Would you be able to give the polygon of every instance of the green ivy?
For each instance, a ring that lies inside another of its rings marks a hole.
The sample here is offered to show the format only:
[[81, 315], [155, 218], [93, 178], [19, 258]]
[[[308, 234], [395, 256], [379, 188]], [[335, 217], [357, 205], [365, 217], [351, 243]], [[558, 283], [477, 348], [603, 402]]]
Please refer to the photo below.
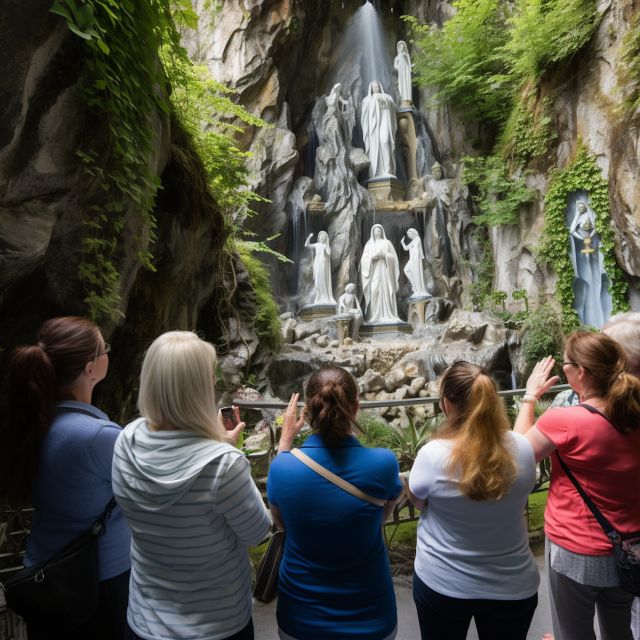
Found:
[[544, 203], [545, 215], [543, 237], [538, 249], [538, 258], [552, 266], [557, 275], [556, 296], [561, 305], [565, 332], [578, 328], [580, 322], [573, 307], [574, 299], [573, 287], [574, 271], [569, 255], [568, 240], [568, 230], [566, 226], [565, 217], [568, 195], [580, 189], [587, 191], [590, 205], [596, 216], [596, 230], [600, 237], [600, 250], [603, 256], [605, 269], [610, 281], [609, 291], [612, 297], [614, 313], [628, 310], [627, 293], [628, 285], [615, 258], [614, 235], [610, 220], [608, 186], [593, 157], [581, 144], [575, 158], [566, 168], [552, 172], [548, 191]]
[[492, 246], [485, 227], [482, 226], [477, 229], [477, 235], [476, 239], [481, 241], [482, 247], [482, 259], [475, 265], [474, 274], [474, 285], [471, 289], [471, 300], [473, 309], [477, 311], [488, 307], [491, 293], [493, 289], [493, 283], [495, 272], [494, 256]]
[[523, 340], [522, 344], [524, 361], [528, 366], [532, 366], [541, 359], [549, 355], [553, 356], [560, 361], [564, 342], [563, 329], [563, 323], [557, 311], [550, 304], [544, 304], [530, 312], [522, 325], [522, 332]]
[[526, 186], [523, 176], [510, 177], [508, 169], [504, 161], [497, 155], [486, 157], [463, 157], [463, 182], [476, 187], [477, 191], [473, 194], [473, 198], [480, 211], [479, 215], [474, 218], [475, 223], [491, 226], [516, 223], [519, 218], [520, 207], [533, 199], [535, 193]]
[[548, 152], [551, 144], [557, 139], [557, 133], [552, 127], [552, 120], [550, 116], [551, 100], [547, 97], [539, 101], [535, 91], [530, 90], [523, 92], [519, 101], [517, 101], [497, 141], [497, 153], [516, 167], [524, 166], [532, 160], [545, 156]]

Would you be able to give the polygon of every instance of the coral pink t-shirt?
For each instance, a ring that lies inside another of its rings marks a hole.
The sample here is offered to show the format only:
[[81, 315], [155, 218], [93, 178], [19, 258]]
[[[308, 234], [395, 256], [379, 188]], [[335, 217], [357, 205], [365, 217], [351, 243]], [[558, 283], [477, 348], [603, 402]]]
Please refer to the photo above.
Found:
[[[575, 477], [608, 521], [619, 533], [632, 533], [640, 531], [640, 428], [623, 435], [604, 417], [579, 406], [549, 409], [536, 423], [537, 428], [552, 442]], [[588, 555], [609, 555], [613, 553], [611, 543], [562, 468], [555, 452], [552, 456], [552, 475], [545, 516], [545, 534], [555, 543], [573, 552]]]

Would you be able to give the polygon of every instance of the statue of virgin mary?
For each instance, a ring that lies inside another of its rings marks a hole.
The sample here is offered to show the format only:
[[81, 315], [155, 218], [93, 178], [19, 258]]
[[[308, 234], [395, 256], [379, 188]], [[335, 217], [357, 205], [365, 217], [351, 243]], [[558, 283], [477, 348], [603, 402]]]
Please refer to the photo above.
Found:
[[361, 259], [360, 266], [361, 285], [365, 300], [367, 322], [371, 324], [380, 324], [402, 322], [398, 316], [396, 296], [399, 286], [399, 264], [396, 252], [391, 242], [387, 240], [383, 227], [379, 224], [372, 226], [370, 238], [365, 245]]
[[370, 161], [370, 177], [387, 176], [395, 176], [395, 137], [397, 126], [395, 103], [390, 95], [384, 93], [382, 86], [377, 80], [370, 83], [367, 96], [363, 100], [362, 105], [361, 122], [365, 147], [365, 152]]

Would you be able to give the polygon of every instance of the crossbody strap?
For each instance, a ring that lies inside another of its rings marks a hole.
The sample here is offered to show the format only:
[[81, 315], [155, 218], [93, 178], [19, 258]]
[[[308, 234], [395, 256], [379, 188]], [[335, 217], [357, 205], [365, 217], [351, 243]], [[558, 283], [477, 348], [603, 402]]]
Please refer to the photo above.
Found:
[[383, 508], [387, 503], [387, 501], [370, 496], [352, 484], [346, 481], [337, 475], [333, 473], [315, 461], [299, 449], [295, 448], [290, 451], [298, 460], [326, 479], [350, 494], [362, 500]]

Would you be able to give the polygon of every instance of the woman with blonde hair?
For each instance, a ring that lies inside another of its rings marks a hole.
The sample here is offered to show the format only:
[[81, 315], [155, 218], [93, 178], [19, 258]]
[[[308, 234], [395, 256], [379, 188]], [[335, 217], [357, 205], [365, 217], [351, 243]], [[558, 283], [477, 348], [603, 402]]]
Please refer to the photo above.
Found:
[[556, 640], [586, 640], [594, 638], [594, 614], [597, 610], [602, 640], [631, 640], [630, 620], [633, 595], [621, 589], [617, 574], [612, 544], [583, 500], [565, 468], [572, 474], [602, 514], [620, 534], [640, 532], [640, 510], [638, 506], [640, 481], [640, 380], [629, 372], [628, 360], [622, 345], [604, 333], [576, 332], [569, 335], [566, 341], [562, 366], [568, 382], [579, 396], [580, 405], [550, 409], [534, 424], [534, 406], [536, 401], [559, 377], [551, 375], [554, 359], [547, 358], [537, 364], [527, 383], [527, 394], [514, 428], [531, 441], [537, 461], [552, 454], [551, 484], [545, 513], [546, 555], [553, 629]]
[[270, 518], [251, 476], [248, 460], [233, 445], [245, 424], [241, 422], [231, 431], [225, 432], [216, 411], [215, 386], [216, 353], [214, 347], [190, 332], [176, 331], [163, 334], [153, 342], [146, 353], [142, 367], [138, 405], [142, 417], [127, 426], [116, 444], [113, 477], [114, 493], [132, 530], [132, 566], [128, 614], [129, 638], [151, 640], [157, 638], [198, 638], [248, 640], [253, 639], [251, 573], [247, 547], [259, 543], [270, 528]]
[[447, 419], [438, 434], [419, 451], [409, 477], [410, 500], [422, 511], [418, 529], [413, 592], [423, 639], [463, 640], [473, 617], [481, 640], [525, 640], [537, 602], [539, 575], [530, 549], [523, 515], [529, 494], [535, 483], [535, 463], [531, 447], [523, 436], [511, 432], [505, 408], [497, 393], [494, 381], [477, 365], [466, 362], [456, 362], [444, 373], [440, 387], [440, 405]]

